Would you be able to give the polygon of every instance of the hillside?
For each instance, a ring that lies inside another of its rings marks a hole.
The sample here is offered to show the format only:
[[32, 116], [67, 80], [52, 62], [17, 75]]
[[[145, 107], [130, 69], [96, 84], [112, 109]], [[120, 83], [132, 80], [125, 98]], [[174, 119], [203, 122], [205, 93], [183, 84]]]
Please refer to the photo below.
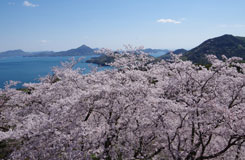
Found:
[[222, 36], [206, 40], [203, 43], [196, 47], [185, 53], [182, 58], [185, 59], [192, 61], [194, 63], [203, 64], [207, 64], [208, 62], [205, 56], [211, 54], [216, 55], [220, 60], [222, 55], [224, 55], [229, 58], [234, 56], [243, 58], [244, 60], [245, 58], [245, 37], [236, 37], [232, 35], [224, 35]]

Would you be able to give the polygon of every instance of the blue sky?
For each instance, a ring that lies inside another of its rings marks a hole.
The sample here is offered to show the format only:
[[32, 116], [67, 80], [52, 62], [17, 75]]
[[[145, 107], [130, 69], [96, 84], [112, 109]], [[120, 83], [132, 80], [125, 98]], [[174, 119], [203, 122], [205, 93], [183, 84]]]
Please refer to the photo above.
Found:
[[245, 0], [27, 0], [0, 0], [0, 52], [15, 49], [22, 49], [26, 51], [37, 51], [52, 50], [56, 51], [65, 50], [78, 47], [85, 44], [93, 48], [98, 47], [102, 47], [115, 49], [122, 48], [124, 44], [130, 44], [136, 46], [142, 45], [146, 48], [151, 48], [174, 49], [181, 48], [190, 49], [198, 45], [206, 39], [211, 38], [225, 34], [232, 34], [238, 36], [245, 36]]

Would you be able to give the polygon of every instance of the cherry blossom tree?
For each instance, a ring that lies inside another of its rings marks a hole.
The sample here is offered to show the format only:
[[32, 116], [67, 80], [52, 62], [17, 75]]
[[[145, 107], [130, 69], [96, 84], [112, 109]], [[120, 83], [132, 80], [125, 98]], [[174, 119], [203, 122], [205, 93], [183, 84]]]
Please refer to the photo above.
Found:
[[245, 136], [245, 67], [239, 58], [234, 58], [219, 60], [214, 56], [207, 56], [212, 65], [210, 68], [193, 64], [189, 61], [182, 61], [178, 56], [174, 55], [171, 61], [152, 62], [153, 58], [143, 53], [141, 48], [135, 48], [128, 46], [127, 50], [115, 52], [103, 49], [105, 54], [115, 57], [115, 62], [111, 64], [115, 69], [85, 74], [81, 74], [81, 70], [72, 68], [77, 61], [73, 60], [69, 63], [63, 63], [63, 67], [54, 67], [53, 74], [42, 78], [39, 83], [24, 84], [25, 89], [19, 90], [10, 87], [16, 83], [11, 81], [4, 89], [0, 90], [0, 150], [5, 153], [0, 155], [0, 159], [104, 159], [108, 160], [117, 159], [167, 159], [179, 160], [232, 159], [241, 160], [245, 158], [244, 146]]

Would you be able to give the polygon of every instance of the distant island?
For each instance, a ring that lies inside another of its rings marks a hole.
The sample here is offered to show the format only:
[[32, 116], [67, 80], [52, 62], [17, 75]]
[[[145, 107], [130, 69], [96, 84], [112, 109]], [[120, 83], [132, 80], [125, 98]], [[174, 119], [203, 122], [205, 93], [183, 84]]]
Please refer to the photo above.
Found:
[[47, 57], [64, 56], [83, 56], [94, 55], [96, 54], [93, 49], [85, 45], [83, 45], [75, 49], [69, 49], [71, 50], [57, 52], [51, 51], [33, 52], [23, 52], [25, 51], [18, 49], [20, 50], [14, 50], [2, 52], [0, 54], [0, 58], [3, 57], [11, 57], [18, 56], [35, 57]]
[[96, 64], [100, 66], [108, 66], [108, 64], [114, 62], [114, 57], [112, 57], [105, 55], [101, 55], [98, 57], [92, 57], [91, 59], [87, 60], [86, 59], [86, 63], [92, 63]]
[[31, 55], [31, 53], [25, 52], [23, 50], [19, 49], [17, 50], [11, 50], [3, 52], [0, 53], [0, 58], [3, 57], [9, 57], [20, 56], [24, 56]]

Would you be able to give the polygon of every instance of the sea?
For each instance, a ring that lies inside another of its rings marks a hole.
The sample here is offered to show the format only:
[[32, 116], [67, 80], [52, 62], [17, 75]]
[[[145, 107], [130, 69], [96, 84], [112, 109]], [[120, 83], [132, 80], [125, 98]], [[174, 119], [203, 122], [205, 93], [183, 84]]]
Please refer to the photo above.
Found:
[[[72, 58], [70, 57], [23, 57], [19, 56], [21, 57], [8, 57], [0, 58], [0, 89], [4, 88], [6, 82], [10, 80], [16, 81], [20, 81], [21, 83], [16, 86], [16, 88], [22, 88], [23, 83], [38, 83], [40, 78], [52, 73], [52, 68], [57, 66], [61, 66], [61, 62], [69, 61]], [[96, 67], [97, 67], [99, 71], [107, 69], [111, 69], [111, 67], [107, 66], [105, 66], [101, 67], [95, 64], [87, 63], [85, 61], [93, 57], [95, 57], [99, 55], [95, 55], [93, 56], [84, 56], [84, 58], [73, 67], [75, 68], [79, 68], [83, 69], [82, 74], [86, 74]], [[73, 57], [77, 59], [81, 57]]]
[[[15, 87], [18, 88], [22, 88], [23, 83], [38, 83], [40, 78], [50, 74], [52, 75], [52, 68], [57, 66], [61, 66], [61, 62], [69, 61], [70, 57], [69, 56], [63, 57], [24, 57], [21, 56], [17, 57], [6, 57], [0, 58], [0, 89], [4, 89], [5, 83], [11, 80], [21, 82]], [[93, 57], [96, 57], [100, 55], [94, 55], [92, 56], [83, 56], [83, 58], [80, 62], [76, 64], [74, 68], [79, 68], [83, 69], [82, 74], [87, 74], [91, 72], [91, 70], [97, 67], [98, 71], [104, 70], [106, 69], [110, 69], [113, 67], [107, 66], [99, 66], [95, 64], [87, 63], [85, 61]], [[157, 53], [153, 54], [149, 54], [155, 57], [157, 57], [162, 55], [165, 53]], [[73, 57], [77, 59], [81, 57]]]

